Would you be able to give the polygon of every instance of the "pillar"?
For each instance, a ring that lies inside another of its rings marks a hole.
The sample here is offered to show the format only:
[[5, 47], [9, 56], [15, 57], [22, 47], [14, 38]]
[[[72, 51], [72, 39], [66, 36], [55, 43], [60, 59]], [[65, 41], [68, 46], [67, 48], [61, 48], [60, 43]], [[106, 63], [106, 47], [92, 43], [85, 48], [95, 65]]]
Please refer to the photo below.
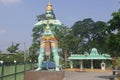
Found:
[[91, 69], [93, 69], [93, 60], [91, 58]]
[[101, 69], [104, 70], [105, 70], [106, 63], [105, 65], [104, 59], [101, 64]]
[[74, 61], [70, 60], [70, 68], [73, 68], [73, 62]]
[[84, 61], [80, 60], [80, 69], [83, 69], [83, 62]]

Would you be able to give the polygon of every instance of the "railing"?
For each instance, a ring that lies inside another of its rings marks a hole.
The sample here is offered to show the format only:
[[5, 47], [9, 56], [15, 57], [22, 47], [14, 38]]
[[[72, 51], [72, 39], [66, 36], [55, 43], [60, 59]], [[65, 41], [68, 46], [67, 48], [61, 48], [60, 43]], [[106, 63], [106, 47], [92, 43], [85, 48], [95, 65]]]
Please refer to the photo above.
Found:
[[0, 80], [24, 80], [24, 73], [25, 71], [33, 69], [35, 64], [37, 63], [31, 61], [29, 62], [18, 63], [15, 61], [14, 60], [14, 64], [10, 65], [3, 64], [5, 63], [2, 61], [0, 61]]

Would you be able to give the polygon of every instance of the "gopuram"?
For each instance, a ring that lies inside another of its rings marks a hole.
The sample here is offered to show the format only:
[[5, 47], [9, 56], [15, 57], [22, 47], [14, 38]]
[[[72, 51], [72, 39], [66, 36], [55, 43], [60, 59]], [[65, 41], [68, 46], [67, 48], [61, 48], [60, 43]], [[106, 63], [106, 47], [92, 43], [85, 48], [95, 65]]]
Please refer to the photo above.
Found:
[[44, 59], [45, 56], [49, 57], [51, 53], [53, 55], [53, 59], [55, 63], [55, 68], [56, 66], [55, 71], [59, 71], [59, 63], [58, 48], [58, 42], [56, 38], [56, 36], [55, 29], [60, 28], [62, 25], [60, 21], [58, 20], [56, 20], [55, 15], [53, 11], [52, 4], [49, 2], [46, 8], [46, 12], [45, 13], [46, 19], [44, 20], [42, 20], [35, 24], [34, 27], [41, 27], [43, 31], [40, 43], [40, 51], [38, 59], [38, 69], [37, 67], [36, 71], [42, 70], [42, 63]]

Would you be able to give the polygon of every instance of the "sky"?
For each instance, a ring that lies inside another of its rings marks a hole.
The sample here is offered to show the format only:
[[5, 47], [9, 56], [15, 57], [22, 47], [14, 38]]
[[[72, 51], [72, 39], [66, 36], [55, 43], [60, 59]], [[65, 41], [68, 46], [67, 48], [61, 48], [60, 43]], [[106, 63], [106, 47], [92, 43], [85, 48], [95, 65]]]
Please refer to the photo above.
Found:
[[28, 49], [29, 47], [32, 43], [32, 30], [34, 25], [37, 21], [36, 20], [36, 16], [41, 14], [44, 13], [45, 13], [45, 9], [47, 4], [49, 1], [52, 3], [54, 11], [55, 14], [57, 19], [59, 20], [65, 25], [69, 27], [71, 27], [76, 21], [85, 19], [86, 18], [91, 18], [95, 21], [102, 21], [107, 22], [112, 18], [111, 14], [114, 12], [117, 12], [120, 8], [120, 0], [0, 0], [0, 51], [6, 51], [7, 48], [14, 43], [20, 43], [20, 47], [19, 45], [20, 50]]

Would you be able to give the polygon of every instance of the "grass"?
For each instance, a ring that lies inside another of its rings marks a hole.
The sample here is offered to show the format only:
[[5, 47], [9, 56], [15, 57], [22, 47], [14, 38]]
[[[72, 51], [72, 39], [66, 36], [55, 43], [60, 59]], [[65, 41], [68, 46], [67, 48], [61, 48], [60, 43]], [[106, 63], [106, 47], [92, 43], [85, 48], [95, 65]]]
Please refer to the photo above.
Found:
[[[3, 77], [3, 80], [15, 80], [15, 65], [10, 65], [12, 66], [4, 66], [3, 69], [4, 69], [3, 72], [3, 76], [6, 76], [6, 77]], [[20, 65], [16, 65], [16, 73], [17, 73], [19, 74], [16, 74], [16, 80], [24, 80], [24, 67], [25, 65], [25, 70], [30, 70], [31, 69], [33, 65], [32, 64], [28, 64], [24, 65], [25, 64], [18, 64]], [[0, 65], [0, 77], [2, 74], [2, 67]], [[5, 75], [9, 75], [11, 76], [7, 76]], [[20, 71], [22, 73], [19, 73]], [[13, 75], [12, 76], [12, 74], [13, 74]], [[1, 77], [0, 79], [1, 80]]]
[[[24, 80], [24, 73], [21, 73], [19, 74], [16, 75], [16, 80]], [[8, 76], [3, 78], [3, 80], [15, 80], [15, 76], [13, 74], [12, 76]]]

